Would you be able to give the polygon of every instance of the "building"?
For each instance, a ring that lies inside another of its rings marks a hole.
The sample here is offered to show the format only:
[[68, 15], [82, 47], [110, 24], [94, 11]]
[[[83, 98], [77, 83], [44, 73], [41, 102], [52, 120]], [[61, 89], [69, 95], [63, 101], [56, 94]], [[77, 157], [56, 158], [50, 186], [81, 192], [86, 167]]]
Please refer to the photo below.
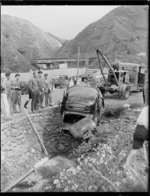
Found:
[[[77, 68], [78, 66], [78, 60], [74, 59], [66, 58], [41, 58], [39, 59], [35, 59], [31, 61], [31, 64], [37, 69], [51, 70], [52, 69], [59, 69], [61, 66], [61, 64], [66, 64], [66, 68]], [[87, 67], [87, 60], [85, 59], [80, 59], [79, 64], [79, 68]]]

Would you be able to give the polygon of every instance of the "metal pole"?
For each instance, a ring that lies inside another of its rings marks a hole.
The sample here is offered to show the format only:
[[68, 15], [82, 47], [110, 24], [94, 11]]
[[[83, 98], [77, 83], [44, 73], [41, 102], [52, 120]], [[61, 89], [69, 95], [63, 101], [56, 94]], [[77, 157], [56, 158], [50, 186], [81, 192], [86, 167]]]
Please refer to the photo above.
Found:
[[101, 51], [97, 49], [97, 53], [100, 53], [103, 58], [108, 65], [112, 72], [115, 78], [117, 85], [118, 87], [119, 85], [119, 83], [117, 78], [114, 72], [114, 70], [113, 70], [111, 65], [106, 58], [101, 52]]
[[79, 64], [80, 52], [80, 47], [78, 47], [78, 61], [77, 74], [77, 78], [78, 80], [79, 68]]
[[35, 168], [34, 167], [32, 168], [22, 176], [18, 179], [13, 182], [8, 186], [4, 189], [3, 188], [2, 192], [6, 192], [11, 189], [17, 184], [21, 181], [22, 181], [29, 175], [33, 172], [34, 172]]
[[117, 50], [116, 52], [116, 63], [117, 61]]
[[107, 80], [103, 72], [103, 71], [100, 59], [99, 54], [100, 53], [101, 54], [98, 49], [96, 50], [99, 64], [101, 73], [104, 79], [105, 83], [107, 83]]
[[34, 132], [36, 135], [43, 149], [46, 156], [48, 156], [48, 153], [39, 135], [34, 125], [31, 120], [30, 115], [29, 117], [27, 110], [26, 112], [26, 108], [24, 108], [26, 114], [33, 128]]

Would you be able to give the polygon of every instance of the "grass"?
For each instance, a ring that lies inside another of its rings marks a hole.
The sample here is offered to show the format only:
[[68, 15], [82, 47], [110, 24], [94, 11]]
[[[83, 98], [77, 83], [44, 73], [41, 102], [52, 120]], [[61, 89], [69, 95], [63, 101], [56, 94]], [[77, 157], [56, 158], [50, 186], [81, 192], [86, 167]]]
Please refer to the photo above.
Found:
[[[146, 170], [148, 167], [148, 162], [145, 155], [147, 147], [142, 150], [137, 159], [134, 157], [130, 164], [125, 167], [126, 160], [130, 153], [132, 148], [131, 142], [133, 137], [134, 129], [135, 128], [131, 129], [132, 121], [129, 126], [123, 127], [120, 128], [118, 134], [111, 138], [107, 140], [105, 144], [100, 142], [97, 147], [93, 147], [91, 152], [91, 146], [85, 145], [81, 145], [79, 149], [76, 151], [75, 156], [77, 160], [76, 164], [77, 164], [73, 171], [65, 170], [58, 175], [56, 177], [54, 181], [49, 182], [45, 185], [48, 189], [48, 191], [57, 192], [57, 191], [66, 192], [74, 191], [75, 192], [138, 192], [148, 192], [148, 173]], [[108, 117], [118, 117], [126, 110], [122, 106], [105, 108], [104, 115]], [[50, 189], [49, 187], [54, 187]]]
[[110, 108], [106, 107], [103, 114], [105, 117], [113, 117], [117, 118], [121, 115], [122, 115], [125, 110], [122, 106], [118, 106], [116, 107], [108, 107]]
[[131, 110], [132, 109], [142, 108], [143, 106], [143, 104], [139, 103], [131, 103], [130, 106]]

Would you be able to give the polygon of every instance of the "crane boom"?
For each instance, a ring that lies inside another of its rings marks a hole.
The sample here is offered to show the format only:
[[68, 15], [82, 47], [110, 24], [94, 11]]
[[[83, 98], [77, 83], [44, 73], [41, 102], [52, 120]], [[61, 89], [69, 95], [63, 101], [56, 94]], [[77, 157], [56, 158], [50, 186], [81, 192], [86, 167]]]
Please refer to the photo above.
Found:
[[119, 85], [119, 83], [117, 78], [111, 65], [106, 58], [99, 49], [96, 50], [97, 54], [100, 67], [100, 70], [106, 83], [107, 83], [107, 81], [104, 74], [102, 69], [100, 60], [99, 55], [100, 54], [104, 60], [105, 61], [112, 72], [114, 76], [115, 80], [117, 84], [118, 87]]

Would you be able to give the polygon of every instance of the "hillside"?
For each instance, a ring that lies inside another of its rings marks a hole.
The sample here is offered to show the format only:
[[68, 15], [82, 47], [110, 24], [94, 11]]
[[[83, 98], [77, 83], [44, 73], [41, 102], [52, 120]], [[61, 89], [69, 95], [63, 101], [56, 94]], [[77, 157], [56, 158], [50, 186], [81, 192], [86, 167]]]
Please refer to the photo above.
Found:
[[2, 46], [1, 55], [1, 70], [2, 72], [8, 70], [12, 71], [13, 72], [21, 72], [28, 71], [32, 68], [33, 68], [30, 63], [31, 60], [35, 58], [46, 57], [50, 57], [52, 56], [54, 51], [55, 51], [60, 47], [61, 47], [63, 42], [61, 39], [57, 38], [51, 34], [43, 32], [42, 30], [34, 25], [30, 22], [23, 19], [7, 15], [1, 15], [1, 42]]
[[81, 57], [91, 57], [96, 56], [95, 49], [99, 48], [105, 55], [111, 59], [115, 58], [117, 53], [117, 58], [123, 61], [132, 61], [130, 62], [142, 60], [145, 60], [141, 58], [144, 58], [136, 55], [140, 53], [147, 53], [148, 33], [148, 10], [141, 6], [122, 6], [113, 10], [99, 20], [93, 23], [88, 26], [82, 31], [72, 40], [64, 43], [62, 47], [54, 55], [60, 57], [64, 56], [69, 57], [76, 57], [77, 53], [77, 47], [80, 47], [81, 53]]

